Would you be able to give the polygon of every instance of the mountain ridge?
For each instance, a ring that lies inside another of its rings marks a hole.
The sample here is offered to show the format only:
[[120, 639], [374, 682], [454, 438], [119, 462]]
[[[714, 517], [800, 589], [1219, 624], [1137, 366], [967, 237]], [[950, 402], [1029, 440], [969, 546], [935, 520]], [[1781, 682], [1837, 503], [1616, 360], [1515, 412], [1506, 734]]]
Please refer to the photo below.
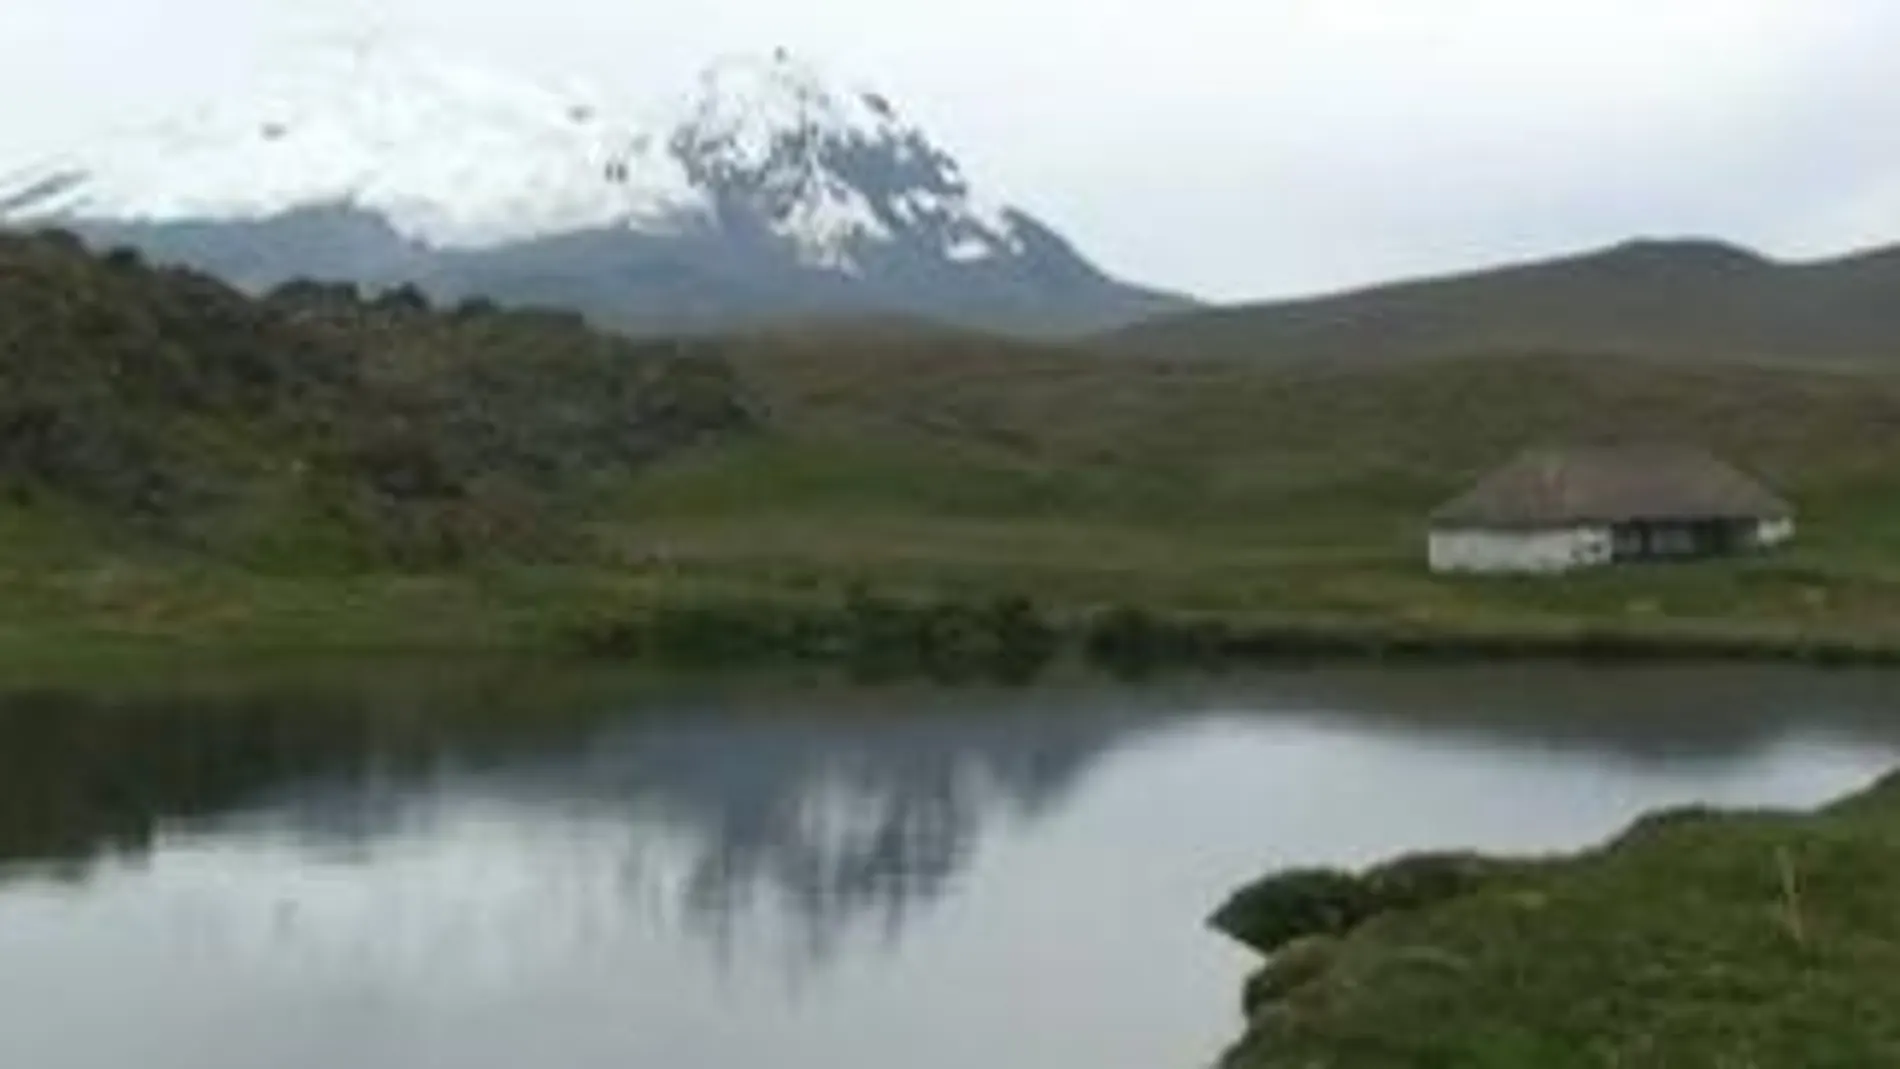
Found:
[[1438, 276], [1402, 280], [1310, 297], [1223, 306], [1150, 319], [1096, 338], [1103, 347], [1161, 355], [1242, 358], [1298, 365], [1366, 367], [1437, 357], [1516, 352], [1610, 353], [1685, 361], [1784, 361], [1853, 365], [1900, 360], [1900, 246], [1883, 246], [1816, 260], [1781, 260], [1735, 244], [1700, 238], [1640, 239], [1548, 259], [1528, 260]]
[[705, 69], [691, 92], [644, 117], [579, 91], [553, 88], [429, 53], [396, 47], [322, 56], [241, 99], [216, 102], [185, 118], [13, 174], [0, 183], [0, 225], [70, 228], [96, 245], [128, 245], [262, 291], [307, 276], [383, 286], [415, 282], [446, 301], [474, 297], [563, 304], [623, 330], [671, 331], [828, 314], [913, 313], [964, 325], [1037, 333], [1081, 332], [1121, 325], [1186, 300], [1111, 279], [1050, 227], [975, 186], [955, 159], [881, 94], [840, 86], [789, 52], [724, 58]]

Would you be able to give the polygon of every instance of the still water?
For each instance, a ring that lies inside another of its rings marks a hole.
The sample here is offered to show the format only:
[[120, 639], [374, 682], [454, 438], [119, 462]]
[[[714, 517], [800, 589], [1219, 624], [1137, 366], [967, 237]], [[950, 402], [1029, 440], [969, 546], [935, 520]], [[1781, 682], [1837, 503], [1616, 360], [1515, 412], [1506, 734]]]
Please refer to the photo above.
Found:
[[1202, 916], [1236, 885], [1278, 865], [1365, 862], [1415, 848], [1549, 849], [1589, 844], [1650, 807], [1696, 802], [1810, 804], [1859, 786], [1900, 761], [1900, 677], [1727, 670], [1508, 670], [1296, 675], [1127, 689], [1082, 686], [1013, 692], [587, 683], [540, 675], [501, 683], [455, 672], [421, 682], [208, 688], [112, 701], [43, 693], [0, 701], [0, 1066], [46, 1069], [404, 1069], [518, 1067], [714, 1069], [1158, 1069], [1208, 1064], [1237, 1029], [1235, 1004], [1249, 958], [1200, 926]]

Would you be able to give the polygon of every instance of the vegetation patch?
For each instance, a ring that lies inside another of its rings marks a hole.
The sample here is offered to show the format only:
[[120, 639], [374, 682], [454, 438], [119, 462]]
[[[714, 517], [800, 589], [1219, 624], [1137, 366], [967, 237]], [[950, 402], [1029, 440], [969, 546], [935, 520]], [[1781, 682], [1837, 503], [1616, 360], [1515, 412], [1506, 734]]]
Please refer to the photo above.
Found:
[[1025, 683], [1039, 674], [1060, 653], [1061, 633], [1029, 600], [1017, 596], [982, 601], [895, 599], [855, 589], [833, 604], [715, 603], [651, 606], [578, 623], [570, 635], [575, 645], [590, 654], [647, 658], [668, 663], [704, 666], [779, 661], [823, 662], [846, 667], [854, 675], [871, 678], [923, 675], [946, 681], [985, 679]]
[[1235, 1069], [1293, 1066], [1415, 1067], [1432, 1066], [1868, 1066], [1890, 1064], [1899, 1048], [1900, 924], [1890, 906], [1900, 889], [1900, 780], [1890, 780], [1853, 798], [1809, 814], [1685, 811], [1648, 818], [1604, 848], [1547, 860], [1416, 859], [1363, 874], [1289, 873], [1239, 893], [1217, 916], [1219, 927], [1275, 958], [1248, 988], [1248, 1035], [1225, 1059]]
[[1422, 908], [1472, 891], [1507, 874], [1511, 866], [1482, 857], [1459, 854], [1424, 854], [1396, 860], [1357, 874], [1331, 869], [1294, 870], [1268, 877], [1236, 893], [1210, 920], [1215, 928], [1262, 953], [1272, 955], [1304, 937], [1345, 935], [1373, 918], [1386, 914]]
[[[1132, 674], [1241, 661], [1559, 657], [1599, 660], [1762, 657], [1828, 664], [1892, 659], [1900, 644], [1900, 484], [1886, 444], [1900, 419], [1900, 376], [1877, 364], [1827, 369], [1717, 359], [1656, 361], [1555, 350], [1299, 369], [1237, 358], [1163, 359], [1020, 343], [949, 330], [813, 327], [720, 337], [634, 341], [597, 332], [572, 314], [469, 305], [432, 310], [420, 294], [298, 282], [257, 300], [190, 272], [154, 269], [130, 254], [93, 258], [69, 238], [0, 236], [0, 664], [85, 644], [438, 648], [459, 643], [729, 660], [797, 657], [954, 674], [969, 662], [1039, 664], [1048, 647]], [[1430, 509], [1526, 446], [1601, 440], [1690, 442], [1761, 475], [1797, 506], [1802, 532], [1791, 551], [1769, 557], [1540, 579], [1433, 577], [1423, 564]]]
[[729, 368], [714, 355], [681, 345], [638, 344], [590, 331], [575, 315], [474, 309], [437, 313], [411, 289], [371, 298], [348, 286], [295, 284], [257, 301], [189, 270], [150, 268], [130, 251], [95, 259], [70, 235], [0, 235], [0, 508], [72, 511], [117, 534], [212, 555], [229, 563], [284, 570], [446, 567], [485, 557], [561, 557], [575, 552], [574, 499], [602, 478], [624, 478], [671, 452], [754, 422]]

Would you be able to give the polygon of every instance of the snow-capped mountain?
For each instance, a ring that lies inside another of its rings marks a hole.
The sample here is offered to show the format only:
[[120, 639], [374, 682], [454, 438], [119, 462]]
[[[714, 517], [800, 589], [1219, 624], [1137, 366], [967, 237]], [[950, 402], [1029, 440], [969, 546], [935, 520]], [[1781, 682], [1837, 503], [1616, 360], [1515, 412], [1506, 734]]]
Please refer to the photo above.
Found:
[[411, 280], [447, 299], [474, 295], [571, 306], [623, 327], [672, 329], [816, 314], [913, 313], [978, 326], [1057, 331], [1113, 326], [1178, 302], [1107, 279], [1044, 225], [973, 188], [956, 161], [878, 93], [843, 89], [786, 52], [716, 62], [681, 99], [638, 115], [577, 88], [548, 86], [414, 48], [383, 45], [326, 52], [269, 79], [251, 96], [213, 102], [162, 126], [108, 138], [0, 179], [0, 225], [66, 225], [101, 243], [130, 244], [261, 289], [302, 277], [356, 280], [375, 287]]
[[615, 123], [584, 97], [507, 77], [425, 51], [326, 51], [274, 77], [253, 99], [211, 102], [172, 122], [114, 137], [20, 175], [13, 184], [10, 213], [158, 223], [257, 220], [305, 207], [348, 205], [382, 216], [404, 237], [443, 247], [479, 247], [605, 224], [655, 225], [699, 202], [677, 161], [630, 125]]
[[722, 215], [745, 217], [789, 239], [813, 264], [849, 271], [857, 268], [857, 250], [882, 243], [911, 242], [958, 262], [1018, 254], [1025, 250], [1008, 209], [974, 194], [955, 160], [936, 148], [916, 127], [906, 124], [886, 99], [874, 93], [842, 93], [832, 90], [815, 71], [782, 53], [768, 60], [736, 59], [717, 64], [702, 75], [700, 89], [671, 133], [669, 146], [696, 188], [710, 191]]

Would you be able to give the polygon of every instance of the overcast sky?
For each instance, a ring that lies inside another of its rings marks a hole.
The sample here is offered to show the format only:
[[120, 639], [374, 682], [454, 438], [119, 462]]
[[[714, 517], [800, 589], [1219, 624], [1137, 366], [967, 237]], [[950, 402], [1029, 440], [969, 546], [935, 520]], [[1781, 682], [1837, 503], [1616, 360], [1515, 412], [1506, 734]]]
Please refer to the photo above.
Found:
[[1586, 247], [1634, 236], [1717, 235], [1795, 256], [1900, 240], [1900, 2], [1876, 0], [963, 0], [925, 4], [863, 0], [0, 0], [0, 171], [103, 129], [240, 83], [248, 66], [350, 28], [420, 38], [536, 75], [576, 76], [633, 100], [681, 90], [709, 57], [785, 45], [852, 81], [880, 87], [962, 160], [977, 181], [1053, 223], [1114, 272], [1215, 297], [1275, 296]]

